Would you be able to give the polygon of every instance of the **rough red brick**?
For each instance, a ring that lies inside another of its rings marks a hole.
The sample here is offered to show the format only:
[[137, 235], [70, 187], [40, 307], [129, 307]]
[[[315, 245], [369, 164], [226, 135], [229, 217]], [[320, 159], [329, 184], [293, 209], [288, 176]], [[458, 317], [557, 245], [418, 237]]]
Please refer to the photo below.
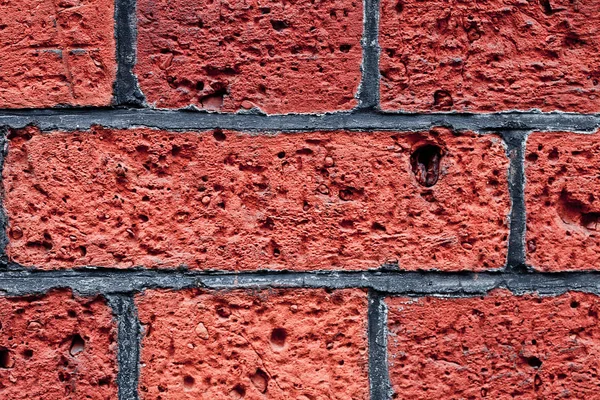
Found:
[[138, 63], [136, 69], [141, 88], [152, 105], [162, 108], [179, 108], [191, 105], [213, 111], [234, 111], [256, 107], [268, 113], [317, 112], [352, 109], [357, 103], [354, 97], [360, 81], [362, 21], [362, 1], [326, 0], [315, 2], [275, 2], [251, 0], [246, 2], [201, 0], [192, 2], [184, 0], [139, 0], [138, 5]]
[[20, 297], [0, 297], [0, 393], [3, 399], [52, 400], [77, 399], [117, 399], [116, 369], [116, 331], [112, 318], [111, 310], [101, 298], [82, 298], [65, 291], [55, 291], [43, 296]]
[[46, 107], [64, 104], [83, 106], [94, 106], [109, 105], [112, 97], [112, 87], [116, 72], [114, 29], [114, 1], [102, 0], [25, 0], [3, 2], [0, 18], [0, 66], [0, 108], [23, 108]]
[[527, 261], [536, 268], [548, 271], [598, 269], [600, 262], [600, 184], [598, 180], [598, 166], [600, 162], [600, 134], [586, 135], [570, 133], [534, 133], [528, 139], [525, 165], [527, 182], [526, 187], [527, 233], [526, 237]]
[[566, 294], [558, 297], [514, 296], [505, 291], [498, 291], [484, 298], [445, 299], [435, 298], [414, 299], [400, 298], [388, 299], [389, 311], [389, 354], [390, 376], [397, 398], [424, 399], [442, 398], [447, 399], [498, 399], [521, 398], [527, 399], [594, 398], [600, 383], [600, 379], [597, 373], [600, 354], [600, 329], [598, 323], [599, 300], [597, 296], [578, 293]]
[[[57, 132], [41, 134], [33, 128], [11, 132], [9, 152], [4, 169], [5, 205], [10, 221], [8, 253], [16, 262], [48, 269], [87, 265], [129, 267], [134, 265], [173, 267], [184, 264], [191, 268], [231, 270], [282, 269], [374, 269], [387, 262], [398, 262], [403, 269], [479, 270], [503, 267], [506, 255], [508, 199], [506, 178], [508, 163], [502, 141], [495, 135], [456, 134], [442, 128], [422, 133], [374, 133], [320, 132], [296, 134], [252, 135], [229, 132], [171, 133], [148, 129], [114, 130], [95, 128], [88, 132]], [[423, 164], [414, 164], [423, 184], [435, 184], [429, 187], [419, 185], [412, 171], [411, 153], [426, 146], [440, 148], [439, 180], [432, 169], [428, 175]]]
[[531, 109], [594, 112], [600, 111], [599, 81], [600, 77], [600, 3], [596, 1], [548, 0], [491, 0], [487, 1], [461, 0], [383, 0], [380, 26], [381, 64], [381, 107], [388, 110], [427, 111], [443, 111], [450, 110], [491, 112], [514, 109], [525, 110]]
[[232, 399], [368, 399], [367, 301], [366, 294], [359, 290], [342, 290], [328, 293], [324, 290], [307, 290], [247, 292], [242, 291], [220, 292], [205, 292], [190, 290], [181, 292], [151, 291], [136, 297], [140, 319], [144, 327], [141, 360], [142, 365], [139, 390], [142, 399], [178, 399], [183, 398]]

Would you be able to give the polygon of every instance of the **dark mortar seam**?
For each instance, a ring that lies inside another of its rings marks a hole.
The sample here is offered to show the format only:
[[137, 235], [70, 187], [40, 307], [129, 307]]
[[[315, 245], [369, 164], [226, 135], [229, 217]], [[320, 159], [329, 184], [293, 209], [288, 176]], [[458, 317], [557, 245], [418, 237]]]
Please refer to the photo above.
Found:
[[371, 400], [387, 400], [391, 398], [392, 394], [391, 386], [388, 369], [387, 342], [387, 309], [384, 295], [376, 291], [370, 290], [368, 296], [368, 339], [370, 396]]
[[363, 110], [373, 110], [379, 108], [379, 87], [380, 83], [379, 64], [379, 57], [380, 51], [378, 42], [379, 30], [379, 11], [380, 7], [379, 0], [363, 0], [363, 34], [361, 42], [363, 53], [361, 68], [362, 75], [357, 96], [359, 102], [358, 109]]
[[31, 125], [36, 126], [43, 131], [62, 130], [66, 131], [87, 130], [94, 125], [117, 129], [129, 129], [137, 127], [144, 127], [174, 131], [186, 131], [219, 129], [247, 132], [267, 133], [276, 132], [300, 132], [345, 130], [350, 131], [421, 131], [440, 126], [451, 128], [460, 131], [472, 131], [482, 133], [521, 131], [543, 131], [547, 132], [562, 131], [590, 133], [600, 128], [600, 115], [556, 113], [536, 113], [528, 112], [469, 114], [450, 113], [406, 114], [384, 113], [372, 110], [333, 113], [320, 115], [302, 114], [269, 115], [250, 113], [227, 114], [180, 110], [175, 111], [144, 109], [106, 109], [51, 109], [29, 110], [0, 110], [0, 125], [16, 129]]
[[596, 294], [600, 294], [600, 271], [547, 273], [541, 272], [462, 272], [374, 270], [368, 271], [318, 271], [304, 272], [282, 271], [222, 272], [202, 272], [175, 270], [91, 269], [87, 270], [45, 271], [0, 271], [0, 294], [12, 296], [31, 294], [41, 294], [53, 289], [68, 288], [81, 295], [112, 294], [141, 292], [150, 289], [164, 289], [179, 290], [189, 288], [212, 290], [287, 288], [314, 288], [339, 289], [354, 288], [369, 289], [390, 295], [460, 297], [482, 296], [495, 289], [506, 289], [515, 294], [536, 293], [549, 296], [561, 294], [571, 290]]
[[141, 339], [141, 330], [133, 295], [129, 294], [111, 294], [105, 296], [113, 311], [113, 314], [117, 324], [118, 333], [117, 338], [118, 347], [117, 351], [118, 369], [117, 384], [118, 382], [118, 400], [138, 400], [138, 391], [139, 367]]
[[145, 102], [144, 96], [138, 86], [137, 79], [133, 71], [136, 61], [137, 37], [137, 27], [136, 0], [115, 0], [115, 25], [114, 25], [116, 49], [117, 70], [116, 77], [113, 87], [113, 103], [117, 106], [142, 107]]
[[509, 220], [509, 231], [507, 257], [507, 271], [517, 272], [526, 269], [525, 262], [526, 264], [525, 234], [526, 228], [526, 209], [524, 193], [525, 185], [524, 155], [527, 132], [514, 131], [502, 135], [507, 148], [507, 155], [509, 159], [508, 189], [511, 202], [511, 208]]

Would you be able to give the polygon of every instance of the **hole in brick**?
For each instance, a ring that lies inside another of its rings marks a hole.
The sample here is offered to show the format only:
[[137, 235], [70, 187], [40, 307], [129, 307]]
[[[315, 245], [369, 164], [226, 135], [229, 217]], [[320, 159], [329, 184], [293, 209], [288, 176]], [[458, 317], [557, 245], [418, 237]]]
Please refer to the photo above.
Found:
[[273, 251], [273, 256], [277, 258], [278, 257], [281, 255], [281, 252], [279, 248], [274, 248]]
[[575, 300], [573, 300], [572, 302], [571, 300], [570, 307], [573, 308], [578, 308], [580, 304], [580, 303]]
[[98, 384], [100, 386], [106, 386], [110, 384], [112, 379], [108, 376], [99, 379]]
[[403, 11], [404, 7], [404, 5], [402, 1], [398, 1], [395, 6], [395, 8], [396, 12], [401, 13]]
[[14, 361], [11, 353], [8, 349], [4, 348], [0, 348], [0, 368], [8, 369], [13, 367], [14, 365]]
[[192, 376], [186, 375], [183, 380], [184, 386], [185, 388], [189, 389], [193, 387], [195, 383], [195, 379]]
[[72, 338], [71, 344], [70, 351], [71, 356], [75, 356], [83, 351], [85, 347], [85, 342], [82, 337], [78, 334], [75, 334]]
[[341, 44], [339, 48], [341, 52], [346, 53], [348, 53], [351, 49], [352, 46], [347, 44]]
[[141, 221], [143, 222], [147, 222], [149, 219], [149, 217], [145, 215], [141, 214], [138, 216]]
[[538, 154], [535, 153], [531, 153], [526, 156], [527, 160], [533, 162], [537, 161], [539, 157], [538, 158]]
[[559, 153], [557, 149], [556, 148], [552, 148], [554, 149], [549, 153], [548, 158], [551, 160], [557, 160], [559, 157]]
[[440, 110], [449, 110], [453, 105], [453, 100], [451, 95], [448, 91], [444, 90], [437, 90], [434, 94], [434, 107]]
[[238, 384], [230, 391], [229, 395], [231, 399], [238, 400], [243, 399], [245, 396], [246, 392], [245, 388], [242, 385]]
[[262, 7], [258, 9], [260, 10], [262, 14], [269, 14], [271, 11], [272, 10], [268, 7]]
[[34, 353], [33, 350], [29, 349], [25, 349], [22, 354], [23, 354], [23, 357], [27, 360], [32, 358]]
[[377, 231], [381, 231], [385, 232], [386, 231], [386, 227], [383, 225], [377, 222], [373, 222], [371, 228], [372, 226], [372, 229]]
[[544, 14], [548, 15], [552, 15], [554, 12], [554, 10], [553, 10], [549, 0], [539, 0], [539, 2], [543, 10]]
[[442, 151], [440, 147], [435, 145], [425, 145], [416, 149], [411, 156], [411, 164], [413, 173], [418, 183], [423, 186], [430, 187], [436, 184], [439, 178], [440, 168], [440, 162], [442, 154]]
[[216, 129], [213, 131], [213, 135], [214, 139], [220, 142], [226, 140], [226, 136], [221, 129]]
[[79, 251], [82, 257], [87, 255], [87, 250], [85, 246], [79, 246]]
[[200, 102], [203, 108], [210, 110], [216, 111], [221, 109], [223, 105], [225, 95], [227, 94], [227, 88], [220, 88], [211, 93], [200, 97]]
[[282, 349], [285, 345], [285, 344], [287, 337], [287, 331], [283, 328], [274, 328], [271, 334], [270, 341], [273, 348], [278, 350]]
[[289, 27], [288, 23], [286, 21], [278, 20], [270, 20], [271, 24], [274, 30], [279, 31], [281, 31]]
[[528, 365], [534, 368], [540, 368], [542, 364], [542, 361], [538, 358], [534, 356], [530, 356], [532, 357], [528, 357], [527, 360]]
[[228, 318], [231, 314], [231, 312], [227, 307], [223, 306], [218, 306], [216, 309], [217, 314], [222, 318]]
[[281, 159], [283, 159], [285, 157], [286, 153], [284, 151], [280, 151], [282, 152], [277, 153], [277, 157]]
[[250, 379], [252, 383], [261, 393], [265, 393], [267, 391], [269, 378], [267, 374], [262, 370], [261, 369], [257, 369], [255, 373], [251, 375]]

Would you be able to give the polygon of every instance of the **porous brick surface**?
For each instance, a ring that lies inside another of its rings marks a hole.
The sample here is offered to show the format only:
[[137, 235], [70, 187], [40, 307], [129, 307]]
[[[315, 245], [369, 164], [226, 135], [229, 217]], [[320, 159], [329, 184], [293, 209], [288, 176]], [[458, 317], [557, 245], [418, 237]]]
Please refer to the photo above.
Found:
[[0, 19], [0, 108], [24, 108], [47, 107], [59, 105], [94, 106], [110, 105], [112, 96], [112, 87], [116, 72], [114, 29], [114, 6], [111, 0], [34, 0], [12, 1], [3, 1]]
[[600, 31], [596, 28], [600, 22], [600, 4], [596, 1], [548, 0], [491, 0], [486, 2], [447, 0], [422, 1], [418, 0], [381, 0], [380, 42], [381, 48], [381, 100], [383, 109], [415, 111], [466, 111], [489, 112], [515, 109], [526, 110], [596, 112], [600, 111], [599, 81], [600, 77]]
[[594, 398], [600, 382], [597, 372], [600, 353], [600, 331], [598, 324], [599, 299], [594, 295], [571, 293], [557, 297], [515, 296], [506, 291], [499, 291], [483, 298], [443, 299], [435, 298], [414, 299], [402, 298], [388, 299], [389, 313], [389, 352], [390, 374], [396, 398], [409, 399], [430, 399], [434, 398], [475, 399], [485, 398], [496, 399], [521, 398], [525, 399]]
[[421, 133], [376, 133], [320, 132], [258, 136], [232, 132], [172, 133], [149, 129], [115, 130], [95, 128], [88, 132], [55, 132], [42, 134], [32, 128], [11, 132], [9, 152], [4, 169], [5, 205], [9, 218], [7, 254], [16, 262], [45, 269], [91, 265], [125, 267], [140, 265], [151, 267], [175, 267], [182, 265], [198, 269], [243, 270], [272, 269], [304, 270], [377, 268], [385, 263], [398, 263], [401, 269], [480, 270], [503, 267], [506, 257], [508, 200], [507, 185], [508, 160], [501, 139], [494, 135], [457, 134], [443, 128]]
[[362, 21], [363, 13], [361, 0], [326, 0], [314, 2], [225, 1], [139, 0], [138, 5], [138, 62], [135, 69], [142, 89], [151, 105], [161, 108], [178, 108], [192, 106], [213, 111], [234, 111], [258, 107], [266, 113], [302, 113], [352, 109], [357, 103], [355, 96], [360, 80]]
[[69, 291], [55, 291], [43, 296], [15, 297], [0, 297], [0, 394], [3, 399], [51, 400], [82, 399], [112, 400], [117, 398], [116, 370], [116, 331], [112, 318], [111, 310], [101, 298], [85, 298], [74, 296]]
[[600, 182], [598, 178], [598, 166], [600, 162], [600, 134], [585, 135], [564, 133], [534, 133], [528, 138], [525, 164], [527, 181], [526, 186], [527, 232], [526, 238], [527, 260], [533, 267], [547, 271], [597, 269], [600, 265]]
[[140, 389], [141, 399], [181, 399], [185, 398], [236, 399], [368, 399], [369, 388], [367, 370], [367, 295], [361, 290], [342, 290], [329, 293], [324, 290], [263, 291], [255, 292], [234, 291], [221, 293], [187, 290], [178, 292], [164, 291], [150, 291], [135, 298], [144, 332], [142, 345]]

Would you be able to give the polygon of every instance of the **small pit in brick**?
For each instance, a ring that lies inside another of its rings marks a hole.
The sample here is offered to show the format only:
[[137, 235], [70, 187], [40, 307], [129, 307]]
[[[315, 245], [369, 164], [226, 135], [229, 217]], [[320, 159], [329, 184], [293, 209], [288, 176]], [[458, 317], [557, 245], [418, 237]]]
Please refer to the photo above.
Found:
[[533, 356], [526, 358], [528, 365], [534, 368], [540, 368], [542, 365], [542, 361], [538, 358], [534, 356]]
[[411, 163], [412, 171], [418, 183], [423, 186], [430, 187], [436, 184], [439, 178], [440, 170], [440, 163], [442, 156], [442, 150], [439, 146], [428, 144], [416, 149], [412, 154], [410, 159]]
[[287, 332], [285, 329], [281, 328], [274, 328], [271, 334], [270, 341], [273, 348], [273, 349], [278, 350], [282, 350], [285, 345], [285, 344], [287, 337]]
[[8, 349], [4, 348], [0, 348], [0, 368], [7, 369], [12, 368], [14, 365], [14, 361], [11, 353]]
[[195, 379], [191, 376], [187, 375], [184, 378], [184, 387], [189, 389], [193, 387], [195, 383]]
[[261, 393], [265, 393], [267, 391], [269, 378], [267, 374], [262, 370], [261, 369], [257, 369], [255, 373], [250, 377], [250, 379], [252, 383]]
[[75, 356], [82, 352], [84, 350], [85, 346], [85, 342], [82, 337], [78, 334], [75, 334], [72, 338], [71, 344], [70, 351], [71, 356]]

